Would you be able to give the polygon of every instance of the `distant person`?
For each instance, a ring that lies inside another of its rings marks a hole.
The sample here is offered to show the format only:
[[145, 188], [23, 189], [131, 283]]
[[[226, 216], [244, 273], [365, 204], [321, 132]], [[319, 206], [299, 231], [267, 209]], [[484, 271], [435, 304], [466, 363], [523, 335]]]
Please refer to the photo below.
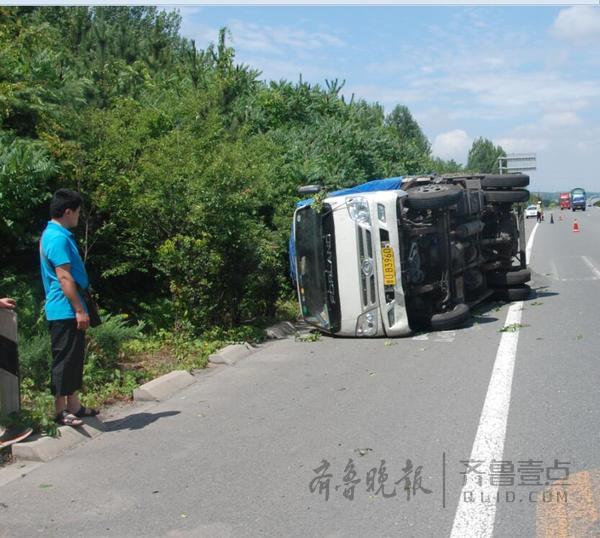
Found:
[[84, 423], [80, 418], [95, 416], [99, 411], [81, 405], [77, 392], [82, 388], [82, 383], [85, 348], [85, 334], [90, 322], [87, 305], [78, 291], [78, 286], [85, 291], [89, 285], [89, 279], [73, 235], [69, 230], [77, 227], [83, 200], [78, 192], [66, 189], [61, 189], [54, 193], [50, 206], [50, 219], [43, 233], [40, 242], [41, 274], [46, 298], [45, 309], [50, 331], [53, 362], [51, 372], [51, 390], [55, 398], [56, 422], [61, 425], [80, 426]]
[[541, 202], [538, 202], [537, 207], [536, 216], [537, 214], [537, 221], [538, 223], [542, 221], [543, 219], [543, 212]]

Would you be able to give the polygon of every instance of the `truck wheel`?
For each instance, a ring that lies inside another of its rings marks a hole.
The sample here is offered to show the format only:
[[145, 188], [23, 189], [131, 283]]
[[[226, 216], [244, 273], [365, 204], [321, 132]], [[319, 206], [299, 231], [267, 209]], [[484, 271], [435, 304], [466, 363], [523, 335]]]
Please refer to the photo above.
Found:
[[496, 203], [514, 203], [525, 202], [529, 200], [529, 191], [524, 189], [517, 189], [515, 190], [490, 190], [485, 192], [485, 198], [487, 202]]
[[531, 278], [531, 271], [527, 268], [523, 269], [518, 268], [507, 271], [492, 271], [487, 274], [487, 280], [489, 285], [494, 286], [516, 286], [528, 282]]
[[482, 188], [486, 189], [503, 188], [519, 188], [528, 186], [530, 182], [529, 176], [525, 174], [508, 174], [504, 175], [492, 174], [487, 174], [481, 179]]
[[523, 284], [518, 286], [512, 287], [502, 288], [498, 288], [494, 290], [494, 299], [501, 300], [507, 302], [517, 301], [521, 301], [527, 299], [531, 292], [531, 288], [527, 284]]
[[463, 325], [470, 319], [470, 312], [469, 308], [466, 304], [462, 303], [456, 305], [453, 310], [443, 313], [435, 314], [431, 317], [430, 324], [432, 330], [447, 330], [457, 328]]
[[445, 208], [456, 204], [461, 195], [463, 189], [459, 186], [447, 184], [431, 184], [408, 190], [408, 195], [406, 203], [409, 208], [420, 210], [435, 209]]

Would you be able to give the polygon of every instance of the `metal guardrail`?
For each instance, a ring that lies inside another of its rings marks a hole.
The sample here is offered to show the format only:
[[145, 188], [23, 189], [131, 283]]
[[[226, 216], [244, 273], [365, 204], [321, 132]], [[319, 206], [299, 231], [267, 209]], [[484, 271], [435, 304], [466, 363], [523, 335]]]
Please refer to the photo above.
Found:
[[19, 368], [17, 338], [17, 316], [14, 311], [0, 308], [0, 416], [6, 416], [13, 412], [19, 411], [20, 405]]

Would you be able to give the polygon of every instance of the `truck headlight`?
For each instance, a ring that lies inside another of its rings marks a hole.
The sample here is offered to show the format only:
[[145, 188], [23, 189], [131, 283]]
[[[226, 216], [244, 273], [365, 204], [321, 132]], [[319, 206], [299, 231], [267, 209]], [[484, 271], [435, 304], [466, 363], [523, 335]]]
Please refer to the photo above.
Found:
[[350, 218], [355, 221], [366, 224], [370, 224], [371, 220], [369, 206], [367, 199], [360, 197], [347, 197], [346, 200], [347, 207]]
[[378, 326], [377, 322], [378, 310], [375, 309], [364, 313], [358, 317], [356, 331], [356, 336], [374, 336], [377, 334]]

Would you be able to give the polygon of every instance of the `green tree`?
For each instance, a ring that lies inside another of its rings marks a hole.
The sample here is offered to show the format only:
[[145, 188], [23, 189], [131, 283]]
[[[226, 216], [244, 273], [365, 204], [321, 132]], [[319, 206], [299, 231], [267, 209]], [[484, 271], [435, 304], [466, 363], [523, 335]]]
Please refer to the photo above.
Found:
[[386, 118], [385, 122], [393, 131], [399, 137], [402, 142], [412, 142], [418, 150], [425, 154], [430, 154], [431, 146], [429, 141], [407, 107], [403, 105], [397, 105], [393, 110]]
[[468, 162], [466, 167], [469, 171], [483, 173], [498, 173], [499, 167], [498, 158], [507, 155], [500, 145], [494, 146], [493, 142], [487, 139], [480, 137], [474, 141], [468, 155]]

